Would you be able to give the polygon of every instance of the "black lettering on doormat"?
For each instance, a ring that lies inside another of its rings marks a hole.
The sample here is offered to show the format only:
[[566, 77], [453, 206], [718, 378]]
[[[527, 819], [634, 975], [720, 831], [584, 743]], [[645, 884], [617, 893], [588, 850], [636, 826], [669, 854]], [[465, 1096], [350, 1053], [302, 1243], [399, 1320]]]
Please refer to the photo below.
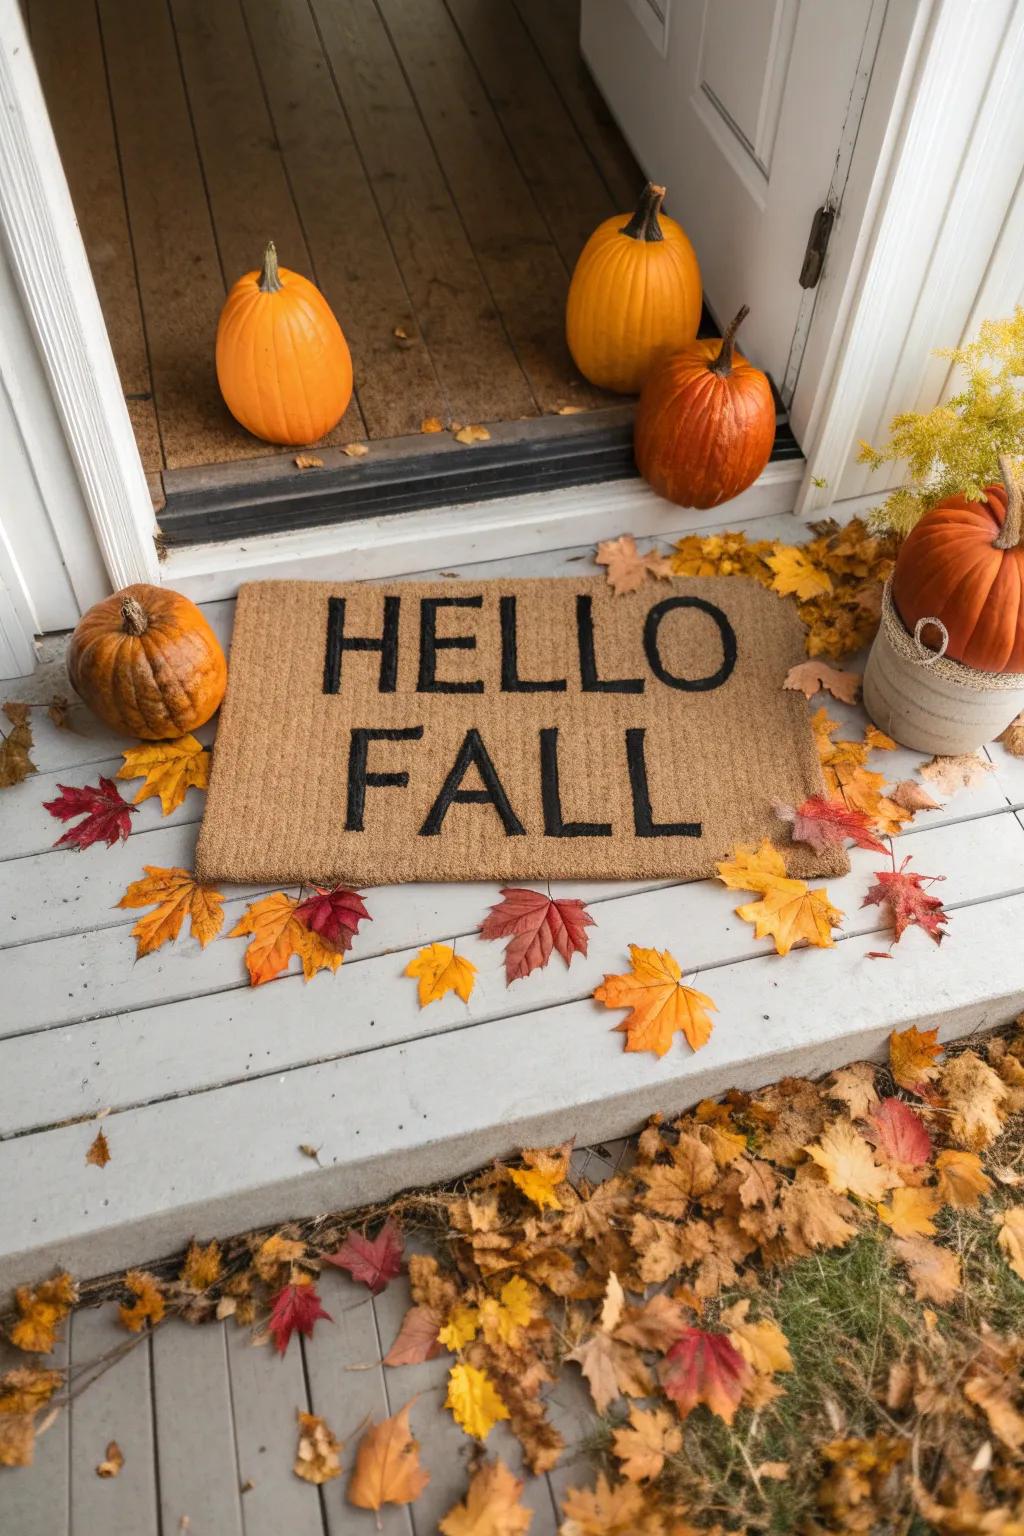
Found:
[[463, 596], [421, 597], [420, 650], [417, 691], [421, 693], [483, 693], [485, 684], [481, 679], [465, 681], [439, 679], [436, 674], [437, 652], [443, 649], [476, 650], [476, 635], [438, 636], [436, 632], [437, 609], [449, 607], [482, 608], [483, 600], [482, 595]]
[[558, 755], [558, 728], [541, 728], [540, 735], [540, 765], [542, 801], [545, 836], [562, 838], [579, 837], [609, 837], [613, 834], [611, 824], [600, 822], [564, 822], [560, 794]]
[[391, 741], [420, 740], [423, 735], [423, 726], [387, 729], [352, 727], [348, 771], [347, 804], [345, 830], [359, 832], [364, 830], [365, 795], [367, 787], [407, 787], [410, 777], [406, 771], [381, 773], [367, 771], [369, 744], [375, 741]]
[[[666, 599], [653, 606], [648, 612], [643, 631], [643, 645], [648, 662], [654, 675], [666, 685], [684, 691], [709, 691], [723, 685], [732, 673], [737, 661], [737, 639], [731, 624], [722, 610], [704, 599], [694, 596], [675, 596]], [[664, 666], [658, 646], [658, 633], [662, 619], [671, 611], [680, 608], [693, 608], [708, 614], [718, 626], [723, 650], [722, 664], [714, 673], [695, 679], [677, 677]]]
[[[436, 836], [440, 834], [447, 811], [453, 803], [491, 803], [502, 822], [506, 836], [525, 835], [525, 828], [513, 810], [479, 732], [472, 727], [466, 734], [454, 764], [420, 830], [420, 836]], [[459, 788], [471, 765], [476, 767], [486, 788], [478, 790], [470, 790]]]
[[658, 823], [653, 820], [645, 758], [645, 728], [626, 728], [626, 752], [633, 806], [635, 835], [642, 838], [680, 836], [700, 838], [702, 834], [702, 824], [698, 822], [676, 822]]
[[342, 671], [342, 657], [345, 650], [381, 653], [379, 692], [390, 693], [396, 690], [398, 659], [400, 596], [385, 596], [384, 601], [383, 624], [381, 638], [349, 636], [345, 635], [346, 599], [332, 595], [328, 600], [328, 615], [323, 682], [323, 693], [336, 695], [341, 691]]

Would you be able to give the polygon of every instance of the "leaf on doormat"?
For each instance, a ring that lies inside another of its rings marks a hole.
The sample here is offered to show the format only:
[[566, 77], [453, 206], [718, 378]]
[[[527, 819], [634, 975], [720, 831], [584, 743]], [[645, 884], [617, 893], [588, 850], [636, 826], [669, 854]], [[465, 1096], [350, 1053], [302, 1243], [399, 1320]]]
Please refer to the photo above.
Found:
[[1019, 1278], [1024, 1279], [1024, 1206], [1015, 1206], [1007, 1209], [1000, 1213], [1000, 1225], [997, 1237], [998, 1246], [1003, 1253], [1010, 1267]]
[[468, 424], [453, 432], [454, 440], [464, 445], [468, 445], [489, 440], [491, 435], [489, 431], [483, 426], [478, 424]]
[[111, 1156], [107, 1139], [102, 1128], [96, 1134], [86, 1153], [85, 1161], [87, 1165], [94, 1165], [102, 1169], [109, 1162]]
[[700, 1402], [730, 1425], [752, 1375], [752, 1368], [726, 1334], [689, 1327], [669, 1349], [660, 1368], [660, 1379], [665, 1393], [675, 1402], [681, 1418], [686, 1418]]
[[208, 787], [211, 755], [193, 735], [187, 734], [175, 740], [141, 744], [123, 751], [124, 762], [117, 774], [118, 780], [129, 780], [141, 777], [145, 780], [134, 799], [136, 805], [153, 796], [159, 796], [163, 816], [167, 816], [184, 801], [189, 788], [204, 790]]
[[898, 870], [876, 871], [876, 883], [870, 887], [862, 902], [862, 906], [875, 905], [887, 907], [893, 931], [893, 944], [898, 943], [908, 926], [921, 927], [937, 944], [941, 942], [949, 919], [941, 900], [925, 890], [924, 883], [944, 879], [944, 876], [929, 876], [905, 869], [911, 858], [909, 854], [902, 862]]
[[655, 549], [641, 555], [631, 534], [627, 534], [615, 539], [602, 541], [598, 544], [595, 556], [595, 562], [606, 567], [606, 579], [614, 594], [621, 595], [637, 590], [643, 585], [648, 575], [669, 579], [674, 573], [670, 557], [663, 556]]
[[[38, 771], [29, 754], [33, 744], [33, 738], [26, 711], [25, 719], [14, 722], [11, 730], [6, 736], [0, 735], [0, 788], [11, 787]], [[4, 708], [10, 718], [10, 700]]]
[[418, 979], [418, 1000], [421, 1008], [441, 999], [453, 990], [464, 1003], [468, 1003], [474, 987], [477, 970], [476, 966], [466, 958], [457, 955], [451, 946], [439, 942], [422, 947], [405, 969], [404, 974]]
[[59, 796], [50, 802], [44, 802], [44, 808], [57, 819], [67, 821], [80, 815], [84, 819], [63, 834], [55, 843], [55, 847], [74, 846], [82, 850], [101, 840], [111, 847], [118, 841], [126, 839], [131, 829], [130, 818], [136, 808], [124, 800], [113, 781], [101, 776], [98, 785], [80, 787], [58, 784]]
[[861, 674], [835, 668], [820, 660], [811, 660], [796, 665], [789, 670], [783, 684], [784, 689], [801, 691], [809, 700], [818, 692], [825, 690], [837, 699], [853, 705], [858, 699], [862, 682]]
[[890, 793], [889, 797], [899, 806], [914, 813], [923, 810], [941, 809], [941, 802], [935, 800], [918, 781], [912, 779], [900, 781]]
[[111, 1440], [107, 1445], [105, 1459], [98, 1464], [95, 1470], [98, 1477], [105, 1479], [117, 1478], [124, 1465], [125, 1461], [124, 1455], [116, 1441]]
[[927, 1128], [917, 1111], [903, 1100], [895, 1097], [885, 1097], [873, 1108], [868, 1119], [868, 1135], [892, 1163], [909, 1167], [919, 1167], [928, 1164], [932, 1151], [932, 1140]]
[[829, 574], [815, 565], [799, 547], [777, 544], [773, 553], [767, 557], [765, 562], [774, 573], [771, 588], [780, 595], [794, 595], [803, 602], [833, 592], [833, 585]]
[[594, 998], [609, 1008], [628, 1008], [630, 1016], [615, 1028], [627, 1035], [625, 1050], [630, 1051], [650, 1050], [660, 1057], [670, 1049], [676, 1031], [682, 1032], [692, 1049], [697, 1050], [708, 1041], [713, 1029], [707, 1010], [716, 1011], [716, 1005], [707, 995], [683, 984], [681, 968], [671, 953], [630, 944], [631, 970], [625, 974], [607, 975], [593, 993]]
[[278, 1353], [284, 1356], [294, 1331], [308, 1338], [313, 1336], [315, 1322], [319, 1319], [333, 1321], [331, 1315], [324, 1310], [317, 1289], [310, 1278], [300, 1275], [297, 1279], [285, 1284], [272, 1299], [272, 1308], [268, 1326]]
[[827, 799], [821, 796], [811, 796], [797, 808], [776, 802], [773, 809], [779, 818], [792, 824], [793, 841], [807, 843], [817, 854], [823, 854], [828, 848], [842, 846], [846, 839], [851, 839], [856, 846], [884, 854], [888, 851], [885, 845], [872, 833], [872, 819], [862, 811], [850, 808], [840, 799]]
[[937, 1191], [942, 1202], [957, 1209], [974, 1209], [994, 1188], [993, 1182], [984, 1171], [980, 1157], [976, 1153], [953, 1148], [943, 1150], [936, 1156], [935, 1165], [938, 1175]]
[[527, 1166], [521, 1169], [509, 1168], [505, 1169], [508, 1179], [539, 1209], [564, 1209], [559, 1187], [567, 1181], [573, 1142], [568, 1141], [552, 1148], [524, 1149], [520, 1155]]
[[120, 1303], [118, 1314], [121, 1325], [130, 1332], [140, 1332], [147, 1322], [154, 1326], [162, 1320], [165, 1312], [165, 1300], [159, 1281], [151, 1273], [140, 1270], [129, 1270], [124, 1277], [123, 1286], [135, 1298], [130, 1304]]
[[395, 1367], [410, 1364], [418, 1364], [434, 1358], [442, 1352], [444, 1347], [438, 1336], [442, 1326], [442, 1315], [437, 1309], [423, 1305], [413, 1305], [407, 1309], [398, 1334], [383, 1360], [383, 1364]]
[[504, 887], [501, 891], [502, 901], [492, 907], [480, 927], [481, 937], [490, 940], [510, 938], [505, 950], [506, 985], [547, 965], [553, 952], [557, 952], [568, 967], [575, 952], [586, 957], [588, 944], [586, 928], [595, 922], [582, 900], [569, 898], [554, 899], [543, 893], [524, 888]]
[[452, 1508], [439, 1522], [438, 1529], [442, 1536], [527, 1536], [534, 1513], [520, 1502], [525, 1482], [518, 1478], [500, 1461], [486, 1463], [475, 1469], [464, 1500]]
[[404, 1242], [400, 1229], [394, 1219], [388, 1218], [373, 1239], [353, 1230], [349, 1232], [340, 1247], [333, 1253], [321, 1255], [325, 1262], [348, 1271], [353, 1279], [365, 1285], [373, 1295], [380, 1294], [401, 1271]]
[[138, 941], [137, 954], [140, 958], [153, 952], [178, 937], [186, 916], [190, 919], [190, 932], [203, 949], [220, 931], [224, 922], [223, 894], [211, 886], [198, 884], [191, 873], [185, 869], [144, 866], [145, 878], [132, 882], [118, 903], [118, 907], [129, 909], [151, 906], [155, 909], [137, 920], [131, 931]]
[[298, 922], [321, 938], [328, 946], [344, 952], [350, 950], [360, 922], [364, 920], [372, 920], [361, 895], [343, 884], [330, 888], [315, 887], [313, 895], [300, 902], [295, 908], [294, 915]]
[[993, 771], [993, 764], [984, 759], [976, 752], [950, 756], [936, 755], [919, 769], [921, 776], [936, 784], [941, 793], [951, 795], [961, 789], [970, 789], [985, 781], [985, 776]]
[[956, 1254], [925, 1237], [914, 1236], [895, 1240], [892, 1247], [898, 1259], [906, 1265], [915, 1288], [915, 1295], [918, 1300], [933, 1301], [941, 1305], [951, 1302], [959, 1292], [961, 1284], [961, 1264]]
[[682, 1448], [683, 1434], [678, 1422], [663, 1408], [644, 1410], [631, 1403], [629, 1410], [629, 1424], [614, 1430], [611, 1447], [612, 1452], [619, 1461], [622, 1475], [634, 1483], [659, 1477], [667, 1455], [674, 1455]]
[[807, 1145], [804, 1149], [825, 1173], [830, 1188], [839, 1194], [851, 1194], [872, 1204], [880, 1203], [889, 1189], [904, 1182], [896, 1172], [878, 1165], [871, 1148], [849, 1120], [840, 1118], [827, 1127], [818, 1141]]
[[318, 1487], [341, 1475], [340, 1454], [344, 1445], [338, 1441], [322, 1417], [300, 1410], [296, 1410], [299, 1433], [293, 1472], [297, 1477]]
[[7, 1336], [15, 1347], [24, 1352], [47, 1354], [52, 1352], [56, 1341], [56, 1329], [73, 1307], [78, 1298], [77, 1284], [69, 1273], [61, 1272], [33, 1288], [22, 1286], [15, 1289], [14, 1300], [17, 1319], [10, 1327]]
[[1004, 746], [1007, 752], [1016, 757], [1024, 757], [1024, 711], [996, 738]]
[[938, 1042], [938, 1029], [920, 1030], [914, 1025], [903, 1031], [894, 1031], [889, 1038], [889, 1064], [894, 1078], [899, 1086], [920, 1094], [921, 1089], [939, 1074], [938, 1058], [944, 1049]]
[[408, 1417], [415, 1397], [393, 1416], [370, 1426], [363, 1435], [357, 1448], [356, 1459], [347, 1488], [347, 1500], [356, 1507], [378, 1511], [387, 1503], [402, 1505], [412, 1503], [430, 1483], [430, 1473], [420, 1465], [418, 1441], [412, 1435]]
[[445, 1404], [464, 1433], [483, 1442], [496, 1423], [510, 1418], [510, 1414], [497, 1389], [486, 1372], [460, 1361], [450, 1369], [448, 1381], [448, 1390]]
[[893, 1189], [888, 1204], [879, 1204], [876, 1208], [879, 1217], [897, 1237], [933, 1236], [937, 1230], [932, 1219], [940, 1208], [941, 1203], [936, 1190], [926, 1187], [903, 1188]]

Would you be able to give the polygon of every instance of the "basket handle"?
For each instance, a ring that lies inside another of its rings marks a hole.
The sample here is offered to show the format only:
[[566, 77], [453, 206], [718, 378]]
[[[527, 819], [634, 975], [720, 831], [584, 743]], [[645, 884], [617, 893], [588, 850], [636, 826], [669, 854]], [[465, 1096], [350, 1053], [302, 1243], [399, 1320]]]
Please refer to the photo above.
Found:
[[[936, 617], [925, 616], [919, 619], [915, 625], [913, 637], [918, 653], [918, 658], [923, 665], [929, 666], [933, 665], [945, 655], [949, 642], [949, 633], [942, 621]], [[924, 644], [922, 637], [922, 631], [929, 626], [933, 626], [940, 631], [941, 639], [941, 646], [937, 652]]]

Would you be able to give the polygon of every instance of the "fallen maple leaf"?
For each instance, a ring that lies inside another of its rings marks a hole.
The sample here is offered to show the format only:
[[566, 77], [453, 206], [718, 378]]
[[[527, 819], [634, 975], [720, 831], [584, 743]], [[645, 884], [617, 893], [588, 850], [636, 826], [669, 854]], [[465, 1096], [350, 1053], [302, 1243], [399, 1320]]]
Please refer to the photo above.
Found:
[[913, 813], [923, 810], [941, 809], [941, 802], [936, 801], [923, 786], [915, 780], [903, 780], [898, 783], [889, 796], [896, 804]]
[[993, 771], [993, 764], [983, 759], [976, 753], [946, 756], [937, 755], [919, 769], [921, 776], [934, 782], [942, 793], [950, 795], [961, 789], [974, 787], [985, 779], [985, 775]]
[[960, 1261], [955, 1254], [924, 1237], [915, 1236], [895, 1240], [892, 1245], [898, 1257], [907, 1267], [915, 1287], [916, 1299], [946, 1304], [953, 1300], [959, 1292], [961, 1281]]
[[431, 1474], [419, 1464], [419, 1442], [413, 1437], [409, 1422], [409, 1414], [415, 1398], [394, 1415], [367, 1428], [358, 1445], [355, 1464], [350, 1477], [346, 1495], [349, 1502], [357, 1507], [378, 1512], [386, 1502], [401, 1505], [413, 1502], [429, 1484]]
[[96, 1475], [105, 1479], [117, 1478], [124, 1465], [126, 1459], [117, 1442], [112, 1440], [107, 1445], [105, 1459], [96, 1466]]
[[343, 446], [341, 451], [347, 456], [353, 458], [360, 458], [366, 456], [369, 452], [368, 444], [353, 441]]
[[481, 1441], [485, 1440], [495, 1423], [510, 1418], [509, 1410], [486, 1372], [461, 1362], [453, 1366], [449, 1374], [446, 1406], [465, 1433]]
[[893, 1163], [914, 1167], [927, 1165], [932, 1151], [932, 1142], [928, 1131], [920, 1116], [912, 1107], [896, 1097], [886, 1097], [871, 1112], [869, 1133], [876, 1144]]
[[780, 595], [794, 595], [803, 602], [833, 592], [833, 585], [828, 573], [816, 567], [799, 547], [776, 544], [774, 553], [768, 556], [765, 562], [775, 574], [770, 587]]
[[455, 1306], [450, 1313], [446, 1324], [438, 1331], [438, 1341], [450, 1352], [456, 1353], [475, 1338], [479, 1329], [479, 1314], [476, 1308], [461, 1304]]
[[383, 1360], [383, 1364], [394, 1367], [409, 1364], [418, 1364], [434, 1358], [443, 1351], [444, 1346], [439, 1337], [442, 1325], [441, 1315], [435, 1308], [421, 1305], [413, 1305], [407, 1309], [398, 1334]]
[[767, 891], [758, 901], [744, 904], [736, 908], [737, 915], [754, 925], [756, 938], [772, 937], [777, 953], [785, 957], [796, 944], [804, 942], [815, 947], [833, 947], [832, 928], [840, 926], [844, 914], [832, 905], [825, 888], [811, 890], [803, 880], [788, 880]]
[[340, 1454], [343, 1448], [323, 1419], [317, 1415], [297, 1410], [299, 1435], [293, 1471], [298, 1478], [319, 1486], [341, 1475]]
[[623, 1482], [612, 1485], [603, 1473], [599, 1473], [593, 1489], [567, 1488], [561, 1508], [565, 1518], [559, 1529], [560, 1536], [636, 1536], [649, 1531], [652, 1536], [667, 1529], [660, 1521], [651, 1527], [644, 1492], [635, 1482]]
[[315, 1322], [319, 1319], [334, 1320], [323, 1308], [317, 1289], [310, 1279], [303, 1277], [283, 1286], [272, 1299], [272, 1309], [268, 1326], [279, 1354], [285, 1354], [293, 1332], [297, 1329], [301, 1335], [312, 1338]]
[[453, 433], [454, 440], [461, 444], [468, 445], [489, 440], [491, 435], [486, 428], [478, 424], [468, 424]]
[[400, 1273], [404, 1242], [400, 1229], [393, 1219], [387, 1218], [373, 1240], [354, 1230], [349, 1232], [340, 1247], [333, 1253], [321, 1255], [326, 1262], [349, 1271], [353, 1279], [365, 1285], [375, 1296], [384, 1291], [390, 1280]]
[[616, 1428], [612, 1438], [612, 1452], [620, 1462], [622, 1475], [633, 1482], [658, 1478], [667, 1456], [677, 1454], [682, 1449], [683, 1437], [682, 1430], [665, 1409], [657, 1408], [648, 1411], [630, 1404], [628, 1427]]
[[34, 1288], [23, 1286], [15, 1289], [14, 1298], [17, 1319], [8, 1332], [9, 1341], [21, 1351], [46, 1354], [52, 1352], [56, 1341], [56, 1329], [78, 1299], [77, 1284], [67, 1272], [62, 1272]]
[[924, 890], [924, 883], [944, 879], [944, 876], [928, 876], [913, 872], [905, 872], [910, 859], [909, 854], [902, 862], [899, 869], [876, 871], [876, 883], [870, 887], [862, 902], [862, 907], [870, 905], [887, 906], [893, 927], [893, 944], [898, 943], [908, 926], [919, 926], [937, 943], [941, 942], [949, 919], [941, 900]]
[[444, 998], [447, 993], [453, 991], [464, 1003], [468, 1003], [474, 987], [477, 969], [468, 959], [457, 955], [451, 946], [440, 943], [433, 943], [423, 947], [405, 968], [404, 974], [418, 979], [418, 1000], [421, 1008]]
[[935, 1164], [938, 1175], [937, 1191], [942, 1202], [958, 1209], [974, 1209], [983, 1197], [991, 1193], [994, 1185], [983, 1169], [980, 1158], [976, 1153], [954, 1149], [947, 1149], [940, 1152], [936, 1158]]
[[0, 1416], [0, 1467], [22, 1467], [29, 1466], [33, 1463], [36, 1431], [34, 1415], [27, 1413]]
[[575, 952], [586, 957], [588, 944], [586, 928], [595, 922], [581, 900], [569, 898], [555, 899], [527, 888], [503, 887], [501, 891], [502, 901], [494, 905], [480, 927], [481, 937], [490, 940], [508, 937], [510, 941], [505, 950], [506, 984], [546, 966], [553, 952], [557, 952], [568, 967]]
[[215, 1239], [204, 1247], [199, 1244], [193, 1239], [190, 1244], [179, 1277], [179, 1282], [185, 1289], [195, 1293], [205, 1292], [221, 1278], [222, 1264], [220, 1245]]
[[321, 968], [335, 972], [343, 962], [343, 951], [329, 946], [297, 916], [298, 901], [283, 892], [274, 892], [250, 905], [228, 937], [251, 935], [245, 956], [245, 962], [252, 985], [260, 985], [273, 979], [287, 969], [293, 955], [300, 959], [304, 976], [308, 982]]
[[650, 1050], [660, 1057], [670, 1049], [675, 1031], [681, 1031], [695, 1052], [711, 1038], [712, 1026], [707, 1010], [716, 1011], [716, 1005], [707, 995], [683, 984], [681, 968], [671, 953], [630, 944], [631, 972], [619, 975], [607, 975], [593, 993], [594, 998], [609, 1008], [627, 1008], [631, 1010], [626, 1020], [614, 1027], [627, 1035], [625, 1050], [630, 1051]]
[[1005, 1209], [1000, 1215], [1000, 1225], [997, 1237], [998, 1246], [1005, 1256], [1010, 1267], [1019, 1278], [1024, 1279], [1024, 1206], [1016, 1206]]
[[966, 1050], [946, 1062], [941, 1071], [939, 1084], [947, 1109], [950, 1113], [949, 1130], [952, 1139], [972, 1150], [980, 1150], [1000, 1135], [1006, 1117], [1009, 1089], [996, 1072], [973, 1051]]
[[665, 1392], [675, 1403], [683, 1419], [701, 1402], [730, 1425], [752, 1374], [752, 1368], [725, 1333], [715, 1333], [691, 1327], [687, 1329], [667, 1353], [660, 1369], [660, 1378]]
[[835, 698], [852, 705], [859, 697], [862, 681], [861, 674], [834, 668], [819, 660], [811, 660], [796, 665], [789, 670], [783, 684], [784, 689], [800, 691], [809, 699], [822, 690], [826, 690]]
[[819, 1140], [806, 1146], [807, 1153], [824, 1171], [830, 1188], [841, 1194], [849, 1193], [874, 1205], [882, 1200], [886, 1191], [901, 1181], [897, 1175], [877, 1164], [868, 1144], [847, 1119], [837, 1119], [825, 1129]]
[[771, 1316], [749, 1321], [747, 1315], [751, 1304], [749, 1298], [743, 1298], [721, 1314], [721, 1322], [729, 1331], [729, 1340], [756, 1374], [763, 1376], [793, 1372], [794, 1368], [787, 1337]]
[[889, 1054], [890, 1068], [896, 1083], [912, 1092], [919, 1092], [920, 1088], [935, 1078], [939, 1070], [937, 1059], [943, 1049], [938, 1043], [938, 1028], [921, 1031], [911, 1025], [906, 1031], [891, 1033], [889, 1040]]
[[155, 909], [137, 920], [131, 931], [137, 942], [137, 954], [140, 958], [157, 950], [164, 944], [177, 938], [185, 918], [189, 916], [191, 933], [203, 949], [219, 933], [224, 921], [222, 893], [211, 886], [198, 884], [191, 873], [185, 869], [144, 866], [145, 878], [132, 882], [118, 903], [119, 908], [133, 909], [152, 905]]
[[158, 1281], [151, 1273], [139, 1270], [131, 1270], [124, 1276], [124, 1286], [135, 1299], [131, 1304], [120, 1304], [118, 1315], [122, 1326], [130, 1332], [140, 1332], [148, 1321], [152, 1327], [162, 1321], [165, 1311], [165, 1300]]
[[628, 533], [616, 539], [603, 541], [598, 544], [594, 562], [605, 567], [607, 582], [615, 595], [622, 595], [639, 589], [644, 583], [648, 575], [669, 579], [674, 573], [670, 560], [653, 550], [643, 555], [638, 551], [634, 537]]
[[538, 1303], [538, 1291], [520, 1275], [515, 1275], [504, 1283], [498, 1297], [487, 1296], [480, 1302], [479, 1313], [480, 1328], [487, 1342], [493, 1346], [504, 1345], [516, 1350], [522, 1344], [523, 1332], [537, 1316], [542, 1315], [543, 1309]]
[[776, 847], [766, 838], [757, 850], [747, 845], [738, 845], [734, 850], [731, 859], [716, 863], [717, 878], [730, 890], [742, 890], [762, 894], [788, 882], [785, 861]]
[[837, 1099], [844, 1103], [853, 1118], [861, 1118], [869, 1114], [879, 1102], [876, 1086], [876, 1066], [869, 1062], [857, 1062], [832, 1072], [826, 1091], [829, 1098]]
[[344, 952], [350, 950], [361, 920], [372, 920], [359, 893], [342, 884], [329, 889], [315, 888], [315, 894], [298, 904], [294, 910], [294, 918], [312, 933], [316, 934], [329, 946]]
[[567, 1180], [573, 1143], [569, 1141], [552, 1148], [524, 1149], [520, 1154], [527, 1167], [522, 1169], [509, 1168], [505, 1171], [510, 1181], [541, 1210], [548, 1208], [559, 1210], [563, 1208], [558, 1192], [559, 1187]]
[[209, 780], [211, 755], [193, 735], [188, 734], [176, 740], [142, 744], [123, 752], [124, 763], [116, 776], [120, 781], [143, 777], [145, 781], [135, 797], [135, 805], [152, 796], [159, 796], [163, 815], [167, 816], [183, 802], [189, 788], [207, 789]]
[[124, 800], [112, 780], [101, 776], [97, 786], [76, 787], [58, 784], [59, 797], [43, 805], [56, 818], [67, 821], [77, 816], [84, 817], [76, 826], [67, 831], [55, 842], [54, 847], [74, 846], [82, 850], [102, 840], [110, 848], [118, 841], [126, 839], [130, 831], [130, 817], [136, 810]]
[[439, 1522], [438, 1529], [442, 1536], [526, 1536], [533, 1517], [533, 1511], [520, 1503], [524, 1485], [501, 1461], [481, 1465], [473, 1474], [465, 1499], [450, 1510]]
[[65, 1374], [59, 1370], [24, 1367], [16, 1367], [0, 1376], [0, 1416], [33, 1414], [48, 1401], [65, 1382]]
[[779, 803], [774, 804], [775, 815], [792, 824], [793, 841], [806, 843], [818, 854], [824, 853], [828, 848], [841, 846], [848, 837], [859, 847], [884, 854], [889, 850], [872, 832], [872, 819], [865, 812], [851, 808], [842, 800], [812, 795], [797, 808]]
[[85, 1159], [87, 1165], [93, 1165], [102, 1168], [110, 1161], [110, 1152], [108, 1142], [102, 1129], [97, 1132], [87, 1151]]
[[423, 418], [420, 424], [419, 430], [421, 434], [435, 434], [444, 431], [444, 424], [441, 418], [434, 416]]
[[29, 754], [33, 744], [33, 737], [26, 713], [25, 719], [14, 722], [13, 729], [5, 736], [0, 735], [0, 788], [12, 787], [38, 771]]
[[879, 1218], [900, 1238], [935, 1235], [936, 1230], [932, 1219], [939, 1210], [941, 1202], [935, 1190], [923, 1187], [903, 1188], [892, 1190], [889, 1205], [879, 1204], [876, 1208]]

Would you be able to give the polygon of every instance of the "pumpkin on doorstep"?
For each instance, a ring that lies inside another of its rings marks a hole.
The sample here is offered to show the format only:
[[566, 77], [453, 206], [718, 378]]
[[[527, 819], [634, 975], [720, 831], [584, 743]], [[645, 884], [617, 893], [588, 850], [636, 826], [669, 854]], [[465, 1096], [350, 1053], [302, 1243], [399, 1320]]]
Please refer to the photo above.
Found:
[[216, 337], [216, 366], [218, 383], [226, 405], [236, 420], [256, 437], [275, 444], [298, 446], [318, 441], [338, 423], [350, 402], [353, 383], [352, 363], [346, 339], [323, 294], [303, 276], [278, 265], [276, 247], [272, 241], [266, 247], [262, 269], [245, 274], [232, 286], [221, 313]]
[[164, 588], [135, 583], [93, 606], [81, 619], [72, 636], [68, 654], [69, 682], [99, 718], [117, 733], [149, 740], [176, 738], [198, 728], [212, 716], [223, 698], [228, 672], [223, 650], [201, 611], [188, 598]]
[[701, 314], [702, 293], [700, 271], [692, 245], [679, 223], [660, 212], [666, 188], [648, 183], [633, 215], [616, 215], [602, 222], [589, 238], [577, 262], [569, 289], [566, 318], [568, 348], [579, 371], [595, 386], [622, 393], [637, 393], [654, 363], [695, 339]]
[[925, 514], [908, 535], [899, 552], [892, 579], [892, 598], [903, 625], [912, 635], [921, 623], [920, 640], [929, 647], [935, 629], [926, 622], [936, 620], [947, 632], [944, 656], [976, 670], [994, 673], [1024, 673], [1024, 496], [1008, 457], [1000, 456], [999, 465], [1004, 484], [987, 486], [980, 502], [954, 495]]
[[635, 417], [634, 448], [639, 471], [658, 494], [685, 507], [711, 508], [736, 496], [754, 482], [768, 462], [775, 437], [776, 411], [769, 378], [733, 349], [736, 331], [750, 310], [744, 305], [720, 339], [699, 339], [654, 367], [643, 388]]

